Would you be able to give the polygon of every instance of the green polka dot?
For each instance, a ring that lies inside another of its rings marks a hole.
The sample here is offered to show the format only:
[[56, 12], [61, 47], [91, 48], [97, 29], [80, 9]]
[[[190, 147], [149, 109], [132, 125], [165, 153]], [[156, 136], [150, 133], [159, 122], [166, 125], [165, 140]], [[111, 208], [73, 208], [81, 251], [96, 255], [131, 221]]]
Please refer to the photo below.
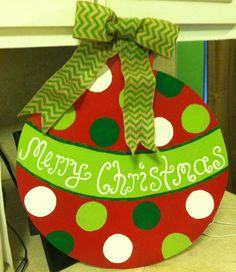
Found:
[[191, 241], [186, 235], [179, 233], [173, 233], [165, 237], [165, 238], [162, 243], [162, 253], [164, 258], [166, 259], [171, 257], [181, 252], [190, 246], [191, 246], [192, 242]]
[[56, 231], [49, 233], [46, 237], [47, 240], [58, 249], [63, 252], [63, 253], [68, 254], [73, 250], [74, 244], [74, 240], [71, 234], [67, 232], [63, 231]]
[[182, 82], [171, 76], [161, 72], [158, 72], [156, 78], [156, 88], [158, 92], [167, 97], [173, 97], [178, 95], [181, 91], [184, 85]]
[[70, 127], [74, 122], [76, 118], [76, 114], [73, 105], [59, 120], [53, 127], [55, 130], [64, 130]]
[[133, 220], [136, 226], [141, 229], [145, 230], [149, 230], [153, 228], [159, 223], [161, 216], [159, 208], [153, 203], [151, 202], [144, 202], [136, 206], [133, 212]]
[[97, 145], [103, 147], [107, 147], [112, 145], [115, 144], [119, 137], [120, 129], [116, 122], [113, 120], [109, 118], [102, 118], [95, 120], [90, 129], [90, 135], [92, 139], [96, 144]]
[[106, 222], [107, 218], [107, 211], [105, 207], [101, 204], [97, 202], [92, 201], [84, 204], [80, 207], [76, 215], [76, 221], [79, 226], [84, 230], [89, 232], [98, 230], [99, 229], [103, 227]]
[[119, 97], [119, 103], [121, 108], [125, 107], [124, 106], [124, 91], [121, 91]]
[[210, 122], [210, 116], [208, 111], [203, 105], [195, 104], [191, 104], [183, 111], [182, 116], [182, 125], [184, 129], [188, 132], [193, 133], [199, 133], [204, 131], [208, 126]]

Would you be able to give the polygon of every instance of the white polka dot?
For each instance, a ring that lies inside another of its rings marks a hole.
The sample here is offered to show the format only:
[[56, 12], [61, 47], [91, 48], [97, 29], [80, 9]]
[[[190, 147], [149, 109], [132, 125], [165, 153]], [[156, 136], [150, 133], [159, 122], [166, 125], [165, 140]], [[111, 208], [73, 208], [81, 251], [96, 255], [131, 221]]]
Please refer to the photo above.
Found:
[[39, 186], [32, 189], [25, 195], [24, 202], [26, 208], [29, 213], [35, 216], [39, 217], [43, 217], [48, 215], [53, 212], [56, 206], [56, 197], [53, 191], [46, 187], [42, 186]]
[[160, 147], [165, 145], [169, 143], [173, 137], [173, 135], [174, 133], [172, 124], [166, 119], [162, 117], [156, 117], [154, 121], [155, 127], [155, 140], [156, 146]]
[[203, 190], [198, 190], [191, 193], [190, 194], [187, 199], [186, 204], [186, 209], [189, 215], [195, 219], [202, 219], [207, 217], [211, 214], [214, 209], [214, 200], [212, 196], [207, 192]]
[[103, 252], [105, 256], [110, 262], [115, 263], [122, 263], [126, 261], [131, 257], [133, 249], [133, 245], [129, 238], [127, 236], [120, 234], [114, 234], [108, 238], [104, 244], [103, 248]]
[[99, 73], [98, 77], [95, 81], [88, 89], [92, 92], [102, 92], [106, 90], [110, 85], [112, 81], [112, 75], [111, 71], [107, 65], [106, 64], [104, 68], [103, 68], [101, 73]]

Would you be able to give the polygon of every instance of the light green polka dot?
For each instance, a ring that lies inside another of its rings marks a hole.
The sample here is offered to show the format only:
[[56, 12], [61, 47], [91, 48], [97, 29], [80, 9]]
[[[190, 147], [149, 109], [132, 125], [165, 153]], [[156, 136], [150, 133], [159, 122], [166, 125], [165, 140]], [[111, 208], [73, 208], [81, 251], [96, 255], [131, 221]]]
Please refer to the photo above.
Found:
[[124, 91], [121, 91], [119, 97], [119, 103], [121, 108], [125, 107], [124, 106]]
[[184, 110], [182, 116], [182, 120], [181, 118], [183, 128], [188, 132], [193, 133], [199, 133], [204, 131], [208, 126], [210, 122], [210, 116], [208, 111], [203, 105], [195, 104], [191, 104]]
[[56, 130], [64, 130], [70, 127], [74, 122], [76, 118], [76, 114], [73, 105], [59, 120], [54, 126], [53, 128]]
[[107, 211], [104, 205], [94, 201], [92, 201], [82, 205], [79, 209], [76, 215], [76, 221], [79, 226], [84, 230], [90, 232], [95, 231], [103, 227], [107, 219]]
[[173, 233], [167, 236], [166, 236], [162, 243], [162, 253], [164, 258], [167, 259], [171, 257], [176, 255], [189, 247], [192, 243], [190, 239], [185, 235], [180, 233]]

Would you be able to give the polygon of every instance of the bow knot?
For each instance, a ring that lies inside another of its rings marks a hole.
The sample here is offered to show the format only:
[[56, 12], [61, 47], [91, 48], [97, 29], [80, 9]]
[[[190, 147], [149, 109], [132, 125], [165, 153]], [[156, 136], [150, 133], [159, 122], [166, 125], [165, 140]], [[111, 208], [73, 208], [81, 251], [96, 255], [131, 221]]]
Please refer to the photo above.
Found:
[[111, 21], [107, 23], [106, 27], [108, 35], [110, 35], [116, 38], [116, 37], [119, 39], [131, 40], [135, 40], [136, 38], [136, 34], [138, 30], [140, 24], [140, 20], [137, 18], [117, 18], [116, 22], [113, 22]]
[[161, 20], [152, 18], [145, 18], [141, 19], [135, 18], [120, 18], [110, 9], [101, 5], [88, 2], [81, 2], [77, 2], [77, 6], [74, 29], [73, 30], [73, 34], [74, 38], [82, 39], [100, 42], [109, 42], [115, 39], [135, 40], [138, 45], [151, 50], [167, 58], [171, 57], [178, 34], [179, 30], [179, 27], [165, 20]]

